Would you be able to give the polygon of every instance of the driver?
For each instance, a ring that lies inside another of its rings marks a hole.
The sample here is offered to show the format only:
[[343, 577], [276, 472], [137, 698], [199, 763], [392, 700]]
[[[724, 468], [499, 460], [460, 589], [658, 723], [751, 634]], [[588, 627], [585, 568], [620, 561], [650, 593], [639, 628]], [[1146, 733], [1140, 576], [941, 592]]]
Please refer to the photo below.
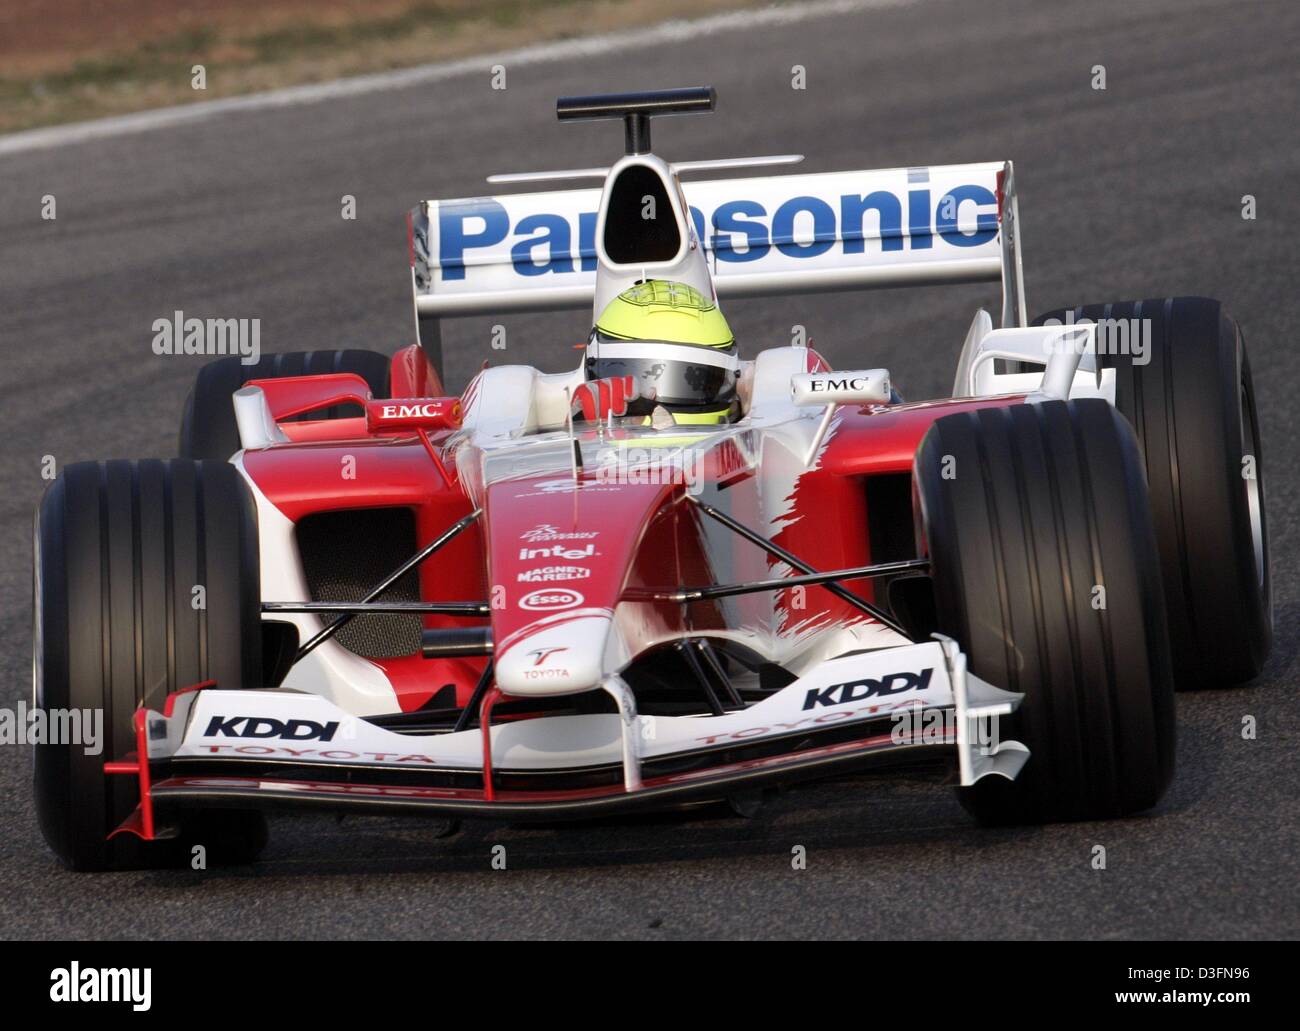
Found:
[[614, 390], [599, 389], [598, 396], [615, 398], [612, 414], [645, 417], [654, 423], [711, 424], [730, 422], [738, 416], [740, 407], [736, 389], [740, 368], [734, 337], [715, 301], [685, 283], [649, 279], [622, 292], [606, 306], [596, 322], [587, 345], [584, 372], [591, 388], [599, 381], [616, 385]]

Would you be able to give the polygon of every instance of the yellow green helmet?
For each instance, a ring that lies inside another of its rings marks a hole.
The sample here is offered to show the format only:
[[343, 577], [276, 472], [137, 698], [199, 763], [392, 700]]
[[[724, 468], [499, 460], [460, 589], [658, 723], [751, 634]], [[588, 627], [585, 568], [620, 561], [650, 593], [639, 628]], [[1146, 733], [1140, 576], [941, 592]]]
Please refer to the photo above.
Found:
[[735, 412], [739, 363], [732, 332], [715, 301], [685, 283], [649, 279], [622, 292], [607, 305], [596, 321], [586, 353], [585, 371], [587, 379], [634, 376], [643, 397], [629, 409], [628, 415], [649, 415], [657, 405], [666, 408], [679, 422], [727, 421]]
[[650, 280], [638, 284], [622, 292], [607, 305], [596, 321], [596, 331], [609, 339], [654, 341], [724, 348], [734, 347], [734, 337], [715, 301], [688, 284], [661, 280]]

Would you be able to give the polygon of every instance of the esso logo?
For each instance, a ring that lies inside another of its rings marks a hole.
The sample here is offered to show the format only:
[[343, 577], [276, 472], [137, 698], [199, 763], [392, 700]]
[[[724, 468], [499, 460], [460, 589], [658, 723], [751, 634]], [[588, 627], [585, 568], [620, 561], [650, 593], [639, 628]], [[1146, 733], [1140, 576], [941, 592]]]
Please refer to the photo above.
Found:
[[533, 611], [562, 610], [575, 607], [583, 603], [584, 597], [580, 592], [562, 589], [541, 589], [532, 592], [522, 598], [519, 603], [520, 608]]

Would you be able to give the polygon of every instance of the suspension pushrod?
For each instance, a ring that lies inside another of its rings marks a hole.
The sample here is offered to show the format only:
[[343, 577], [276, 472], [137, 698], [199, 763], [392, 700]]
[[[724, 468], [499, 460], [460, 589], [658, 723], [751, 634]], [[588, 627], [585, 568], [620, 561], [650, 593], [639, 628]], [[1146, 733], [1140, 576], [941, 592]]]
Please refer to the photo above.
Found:
[[[374, 602], [409, 572], [439, 550], [475, 522], [481, 514], [481, 508], [477, 508], [459, 520], [386, 577], [362, 600], [363, 604]], [[322, 629], [299, 648], [293, 660], [295, 664], [321, 644], [330, 639], [356, 616], [355, 606], [350, 606], [354, 611], [346, 611]]]
[[[774, 542], [692, 495], [687, 493], [686, 498], [704, 513], [747, 540], [779, 558], [803, 574], [817, 574], [817, 570]], [[867, 601], [835, 581], [820, 585], [843, 600], [911, 641], [910, 635], [894, 618], [877, 606]]]

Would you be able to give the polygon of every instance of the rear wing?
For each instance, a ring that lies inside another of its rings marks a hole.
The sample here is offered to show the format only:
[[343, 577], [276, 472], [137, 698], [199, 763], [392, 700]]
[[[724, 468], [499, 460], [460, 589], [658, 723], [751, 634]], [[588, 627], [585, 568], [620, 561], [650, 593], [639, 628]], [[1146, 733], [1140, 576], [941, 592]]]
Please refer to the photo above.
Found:
[[[761, 295], [998, 280], [1002, 283], [1002, 326], [1027, 325], [1013, 167], [1007, 162], [714, 180], [681, 185], [697, 245], [704, 251], [717, 295], [722, 299]], [[415, 309], [422, 344], [436, 346], [439, 318], [577, 308], [592, 304], [599, 261], [596, 237], [602, 189], [589, 188], [423, 202], [411, 212], [409, 230]]]

